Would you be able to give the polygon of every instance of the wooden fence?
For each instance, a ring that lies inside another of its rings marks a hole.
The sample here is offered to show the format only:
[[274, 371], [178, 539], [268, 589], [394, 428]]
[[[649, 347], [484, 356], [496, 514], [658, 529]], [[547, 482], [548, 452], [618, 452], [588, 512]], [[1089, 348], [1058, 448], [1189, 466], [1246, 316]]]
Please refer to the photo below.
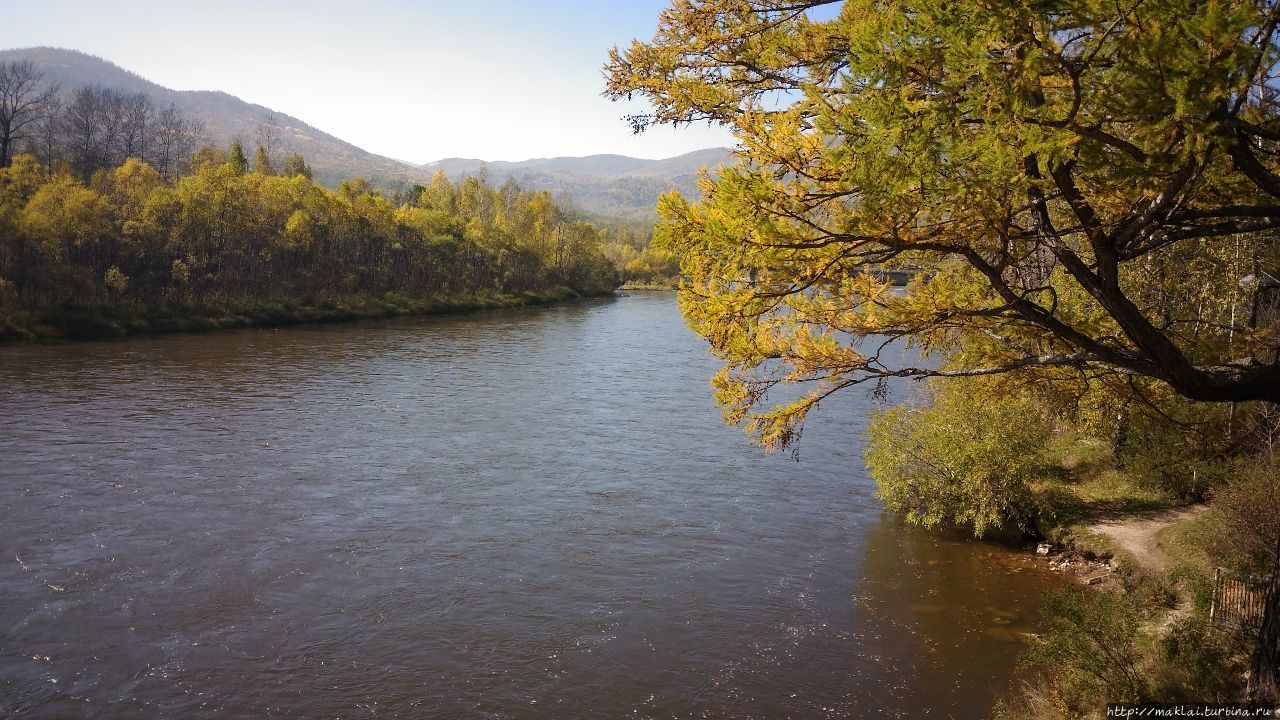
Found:
[[1261, 626], [1266, 604], [1266, 583], [1257, 578], [1230, 572], [1223, 568], [1218, 568], [1215, 573], [1214, 589], [1210, 615], [1211, 623], [1247, 630], [1255, 630]]

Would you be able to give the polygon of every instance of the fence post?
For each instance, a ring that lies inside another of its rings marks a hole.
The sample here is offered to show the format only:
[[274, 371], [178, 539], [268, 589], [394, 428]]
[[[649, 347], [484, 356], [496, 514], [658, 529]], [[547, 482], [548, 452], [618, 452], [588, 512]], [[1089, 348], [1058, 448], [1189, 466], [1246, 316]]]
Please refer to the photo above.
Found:
[[1211, 606], [1209, 616], [1210, 624], [1211, 628], [1215, 619], [1218, 602], [1219, 594], [1221, 587], [1221, 567], [1217, 567], [1215, 570], [1214, 582], [1211, 602]]

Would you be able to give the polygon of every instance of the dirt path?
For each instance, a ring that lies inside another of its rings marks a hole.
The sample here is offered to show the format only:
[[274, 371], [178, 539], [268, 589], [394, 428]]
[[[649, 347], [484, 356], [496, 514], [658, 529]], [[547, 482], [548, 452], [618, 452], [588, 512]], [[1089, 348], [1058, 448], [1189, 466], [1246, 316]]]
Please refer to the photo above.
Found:
[[1090, 531], [1111, 538], [1117, 547], [1131, 553], [1139, 564], [1157, 571], [1167, 570], [1173, 563], [1173, 559], [1160, 544], [1157, 537], [1159, 531], [1171, 525], [1189, 520], [1204, 511], [1207, 506], [1197, 505], [1188, 507], [1172, 509], [1146, 515], [1096, 523], [1087, 527]]

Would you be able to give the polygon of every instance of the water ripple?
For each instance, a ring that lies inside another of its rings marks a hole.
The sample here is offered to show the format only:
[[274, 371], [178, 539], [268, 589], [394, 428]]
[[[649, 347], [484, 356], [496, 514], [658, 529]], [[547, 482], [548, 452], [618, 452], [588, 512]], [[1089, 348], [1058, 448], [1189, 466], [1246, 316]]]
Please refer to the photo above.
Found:
[[0, 346], [0, 507], [4, 550], [0, 563], [0, 715], [30, 717], [481, 717], [485, 718], [975, 716], [985, 713], [1018, 648], [1007, 639], [1032, 621], [1031, 606], [1047, 580], [1031, 569], [1009, 580], [1012, 555], [905, 530], [881, 515], [859, 462], [867, 399], [857, 394], [828, 402], [807, 433], [801, 462], [759, 455], [736, 429], [722, 426], [706, 385], [715, 364], [677, 316], [669, 294], [638, 294], [618, 300], [430, 319], [94, 343]]

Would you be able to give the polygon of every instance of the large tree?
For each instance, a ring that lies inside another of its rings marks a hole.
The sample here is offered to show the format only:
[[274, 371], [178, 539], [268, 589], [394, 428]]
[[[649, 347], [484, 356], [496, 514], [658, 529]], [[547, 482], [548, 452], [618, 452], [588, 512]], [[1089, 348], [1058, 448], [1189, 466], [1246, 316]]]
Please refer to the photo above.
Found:
[[[1274, 232], [1280, 225], [1280, 176], [1276, 175], [1280, 122], [1271, 83], [1276, 66], [1276, 2], [1173, 0], [1116, 3], [1091, 0], [1032, 3], [947, 0], [808, 2], [801, 0], [681, 0], [663, 13], [655, 40], [614, 51], [607, 70], [610, 96], [644, 95], [656, 111], [632, 120], [638, 125], [708, 120], [725, 124], [738, 135], [740, 162], [706, 185], [705, 202], [662, 201], [663, 233], [684, 258], [684, 312], [730, 364], [720, 383], [727, 404], [746, 410], [776, 378], [827, 380], [825, 391], [888, 375], [979, 374], [1036, 366], [1064, 365], [1155, 378], [1191, 399], [1217, 401], [1280, 400], [1277, 337], [1247, 326], [1251, 294], [1265, 290], [1261, 272], [1202, 272], [1184, 263], [1208, 256], [1218, 270], [1243, 253], [1239, 266], [1275, 262]], [[988, 339], [961, 364], [944, 368], [892, 367], [856, 342], [871, 335], [910, 336], [928, 347], [953, 346], [959, 334]], [[903, 295], [893, 294], [867, 270], [884, 266], [926, 270]], [[783, 441], [808, 404], [760, 418], [771, 441]], [[1205, 283], [1236, 312], [1210, 314], [1180, 299], [1203, 296]], [[824, 5], [840, 6], [832, 19], [813, 21], [807, 12]]]
[[49, 103], [56, 95], [56, 87], [44, 84], [42, 75], [30, 61], [0, 62], [0, 168], [9, 167], [15, 144], [24, 137], [24, 130], [41, 120], [49, 108]]
[[[630, 118], [636, 127], [706, 121], [728, 126], [738, 138], [738, 163], [703, 181], [704, 200], [693, 205], [672, 194], [661, 201], [659, 237], [682, 257], [684, 314], [726, 364], [714, 383], [729, 420], [748, 424], [769, 448], [793, 443], [806, 412], [833, 391], [886, 377], [1061, 371], [1132, 378], [1200, 401], [1280, 401], [1280, 336], [1265, 308], [1274, 304], [1280, 222], [1280, 107], [1277, 103], [1277, 2], [1273, 0], [844, 0], [676, 0], [661, 16], [654, 40], [613, 51], [607, 69], [607, 95], [648, 99], [654, 112]], [[790, 404], [764, 408], [767, 392], [781, 382], [811, 383], [813, 390]], [[931, 365], [890, 349], [892, 338], [905, 338], [941, 361]], [[896, 269], [915, 276], [904, 291], [893, 291], [882, 271]]]

